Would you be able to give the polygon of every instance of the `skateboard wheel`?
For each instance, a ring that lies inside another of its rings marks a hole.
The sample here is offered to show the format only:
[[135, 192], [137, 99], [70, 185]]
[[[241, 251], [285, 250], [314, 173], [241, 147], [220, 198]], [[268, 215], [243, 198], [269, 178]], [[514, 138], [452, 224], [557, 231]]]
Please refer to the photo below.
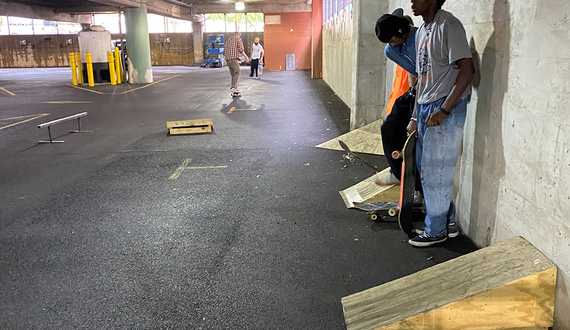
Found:
[[350, 157], [350, 162], [354, 162], [356, 160], [352, 157]]
[[377, 220], [378, 216], [376, 214], [372, 214], [371, 217], [371, 218], [373, 221]]
[[390, 209], [389, 209], [388, 213], [391, 217], [395, 217], [398, 213], [398, 209], [394, 208]]

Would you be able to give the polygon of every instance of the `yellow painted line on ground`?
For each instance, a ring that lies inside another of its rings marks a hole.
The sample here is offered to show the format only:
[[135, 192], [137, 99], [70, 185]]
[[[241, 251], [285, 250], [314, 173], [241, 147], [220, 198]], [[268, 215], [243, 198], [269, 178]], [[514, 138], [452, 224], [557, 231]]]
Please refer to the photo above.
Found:
[[229, 166], [205, 166], [201, 167], [188, 167], [185, 169], [215, 169], [226, 168]]
[[12, 96], [15, 96], [15, 94], [9, 91], [4, 88], [0, 87], [0, 91], [1, 90]]
[[249, 87], [248, 90], [251, 90], [252, 88], [253, 87]]
[[0, 121], [11, 120], [26, 118], [30, 118], [31, 117], [37, 116], [39, 114], [32, 114], [34, 115], [29, 115], [19, 116], [7, 118], [0, 118]]
[[231, 107], [229, 111], [227, 112], [228, 114], [233, 112], [236, 108], [235, 107]]
[[37, 116], [18, 122], [14, 123], [1, 127], [0, 126], [0, 130], [14, 126], [33, 120], [49, 115], [49, 113], [42, 113], [44, 114], [35, 115]]
[[174, 180], [178, 178], [182, 173], [187, 166], [192, 160], [191, 158], [188, 158], [183, 161], [183, 162], [169, 178], [169, 180]]
[[98, 94], [102, 95], [104, 94], [106, 94], [98, 91], [97, 91], [85, 88], [79, 87], [80, 86], [75, 86], [71, 84], [68, 84], [68, 86], [82, 90]]
[[167, 78], [151, 83], [147, 84], [148, 85], [143, 86], [130, 90], [123, 92], [120, 94], [125, 94], [138, 90], [145, 88], [158, 83], [174, 78], [179, 76], [181, 75], [177, 75]]
[[43, 102], [41, 103], [54, 104], [89, 104], [94, 102], [92, 101], [49, 101], [47, 102]]

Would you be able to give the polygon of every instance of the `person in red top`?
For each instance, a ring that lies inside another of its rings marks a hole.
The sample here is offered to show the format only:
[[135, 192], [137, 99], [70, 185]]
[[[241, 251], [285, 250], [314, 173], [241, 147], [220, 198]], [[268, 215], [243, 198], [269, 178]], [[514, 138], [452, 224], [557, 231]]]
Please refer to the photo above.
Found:
[[240, 33], [236, 31], [236, 35], [230, 38], [226, 41], [224, 50], [223, 54], [230, 72], [231, 80], [231, 92], [239, 92], [237, 88], [237, 84], [241, 73], [240, 70], [240, 58], [242, 54], [247, 62], [249, 60], [244, 50], [244, 48]]

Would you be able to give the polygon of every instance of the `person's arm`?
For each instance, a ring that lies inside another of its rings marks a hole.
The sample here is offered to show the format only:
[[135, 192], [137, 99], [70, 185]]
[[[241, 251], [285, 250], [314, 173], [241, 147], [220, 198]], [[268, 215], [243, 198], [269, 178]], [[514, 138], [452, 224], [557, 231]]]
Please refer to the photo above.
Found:
[[238, 50], [244, 57], [245, 58], [245, 62], [248, 62], [249, 60], [248, 56], [246, 55], [242, 40], [240, 39], [239, 38]]
[[459, 72], [454, 85], [450, 93], [442, 105], [427, 118], [426, 125], [427, 127], [434, 126], [439, 126], [447, 116], [442, 110], [449, 112], [451, 112], [453, 106], [465, 91], [471, 82], [475, 73], [475, 70], [472, 58], [463, 58], [456, 62], [459, 68]]

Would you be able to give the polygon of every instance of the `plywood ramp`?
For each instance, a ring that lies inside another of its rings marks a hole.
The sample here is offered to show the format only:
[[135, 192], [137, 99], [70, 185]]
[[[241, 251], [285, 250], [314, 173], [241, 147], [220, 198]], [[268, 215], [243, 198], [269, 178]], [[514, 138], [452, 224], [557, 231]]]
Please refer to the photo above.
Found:
[[398, 201], [400, 188], [399, 185], [381, 186], [376, 185], [374, 181], [380, 177], [390, 175], [390, 168], [388, 168], [351, 187], [339, 192], [348, 209], [354, 207], [354, 202], [359, 202], [370, 203], [379, 202]]
[[191, 134], [208, 133], [212, 132], [213, 124], [213, 119], [199, 119], [195, 120], [173, 121], [167, 121], [166, 124], [170, 135]]
[[546, 329], [553, 325], [555, 289], [557, 270], [555, 265], [523, 238], [516, 237], [388, 283], [342, 298], [342, 302], [347, 330], [381, 329], [386, 330], [403, 329], [426, 330], [431, 329], [476, 330], [497, 329]]
[[316, 147], [320, 148], [329, 149], [343, 151], [343, 150], [340, 146], [338, 141], [341, 140], [346, 143], [353, 152], [384, 155], [381, 133], [381, 125], [383, 124], [383, 120], [377, 120], [377, 121], [347, 133], [341, 136], [321, 144]]

